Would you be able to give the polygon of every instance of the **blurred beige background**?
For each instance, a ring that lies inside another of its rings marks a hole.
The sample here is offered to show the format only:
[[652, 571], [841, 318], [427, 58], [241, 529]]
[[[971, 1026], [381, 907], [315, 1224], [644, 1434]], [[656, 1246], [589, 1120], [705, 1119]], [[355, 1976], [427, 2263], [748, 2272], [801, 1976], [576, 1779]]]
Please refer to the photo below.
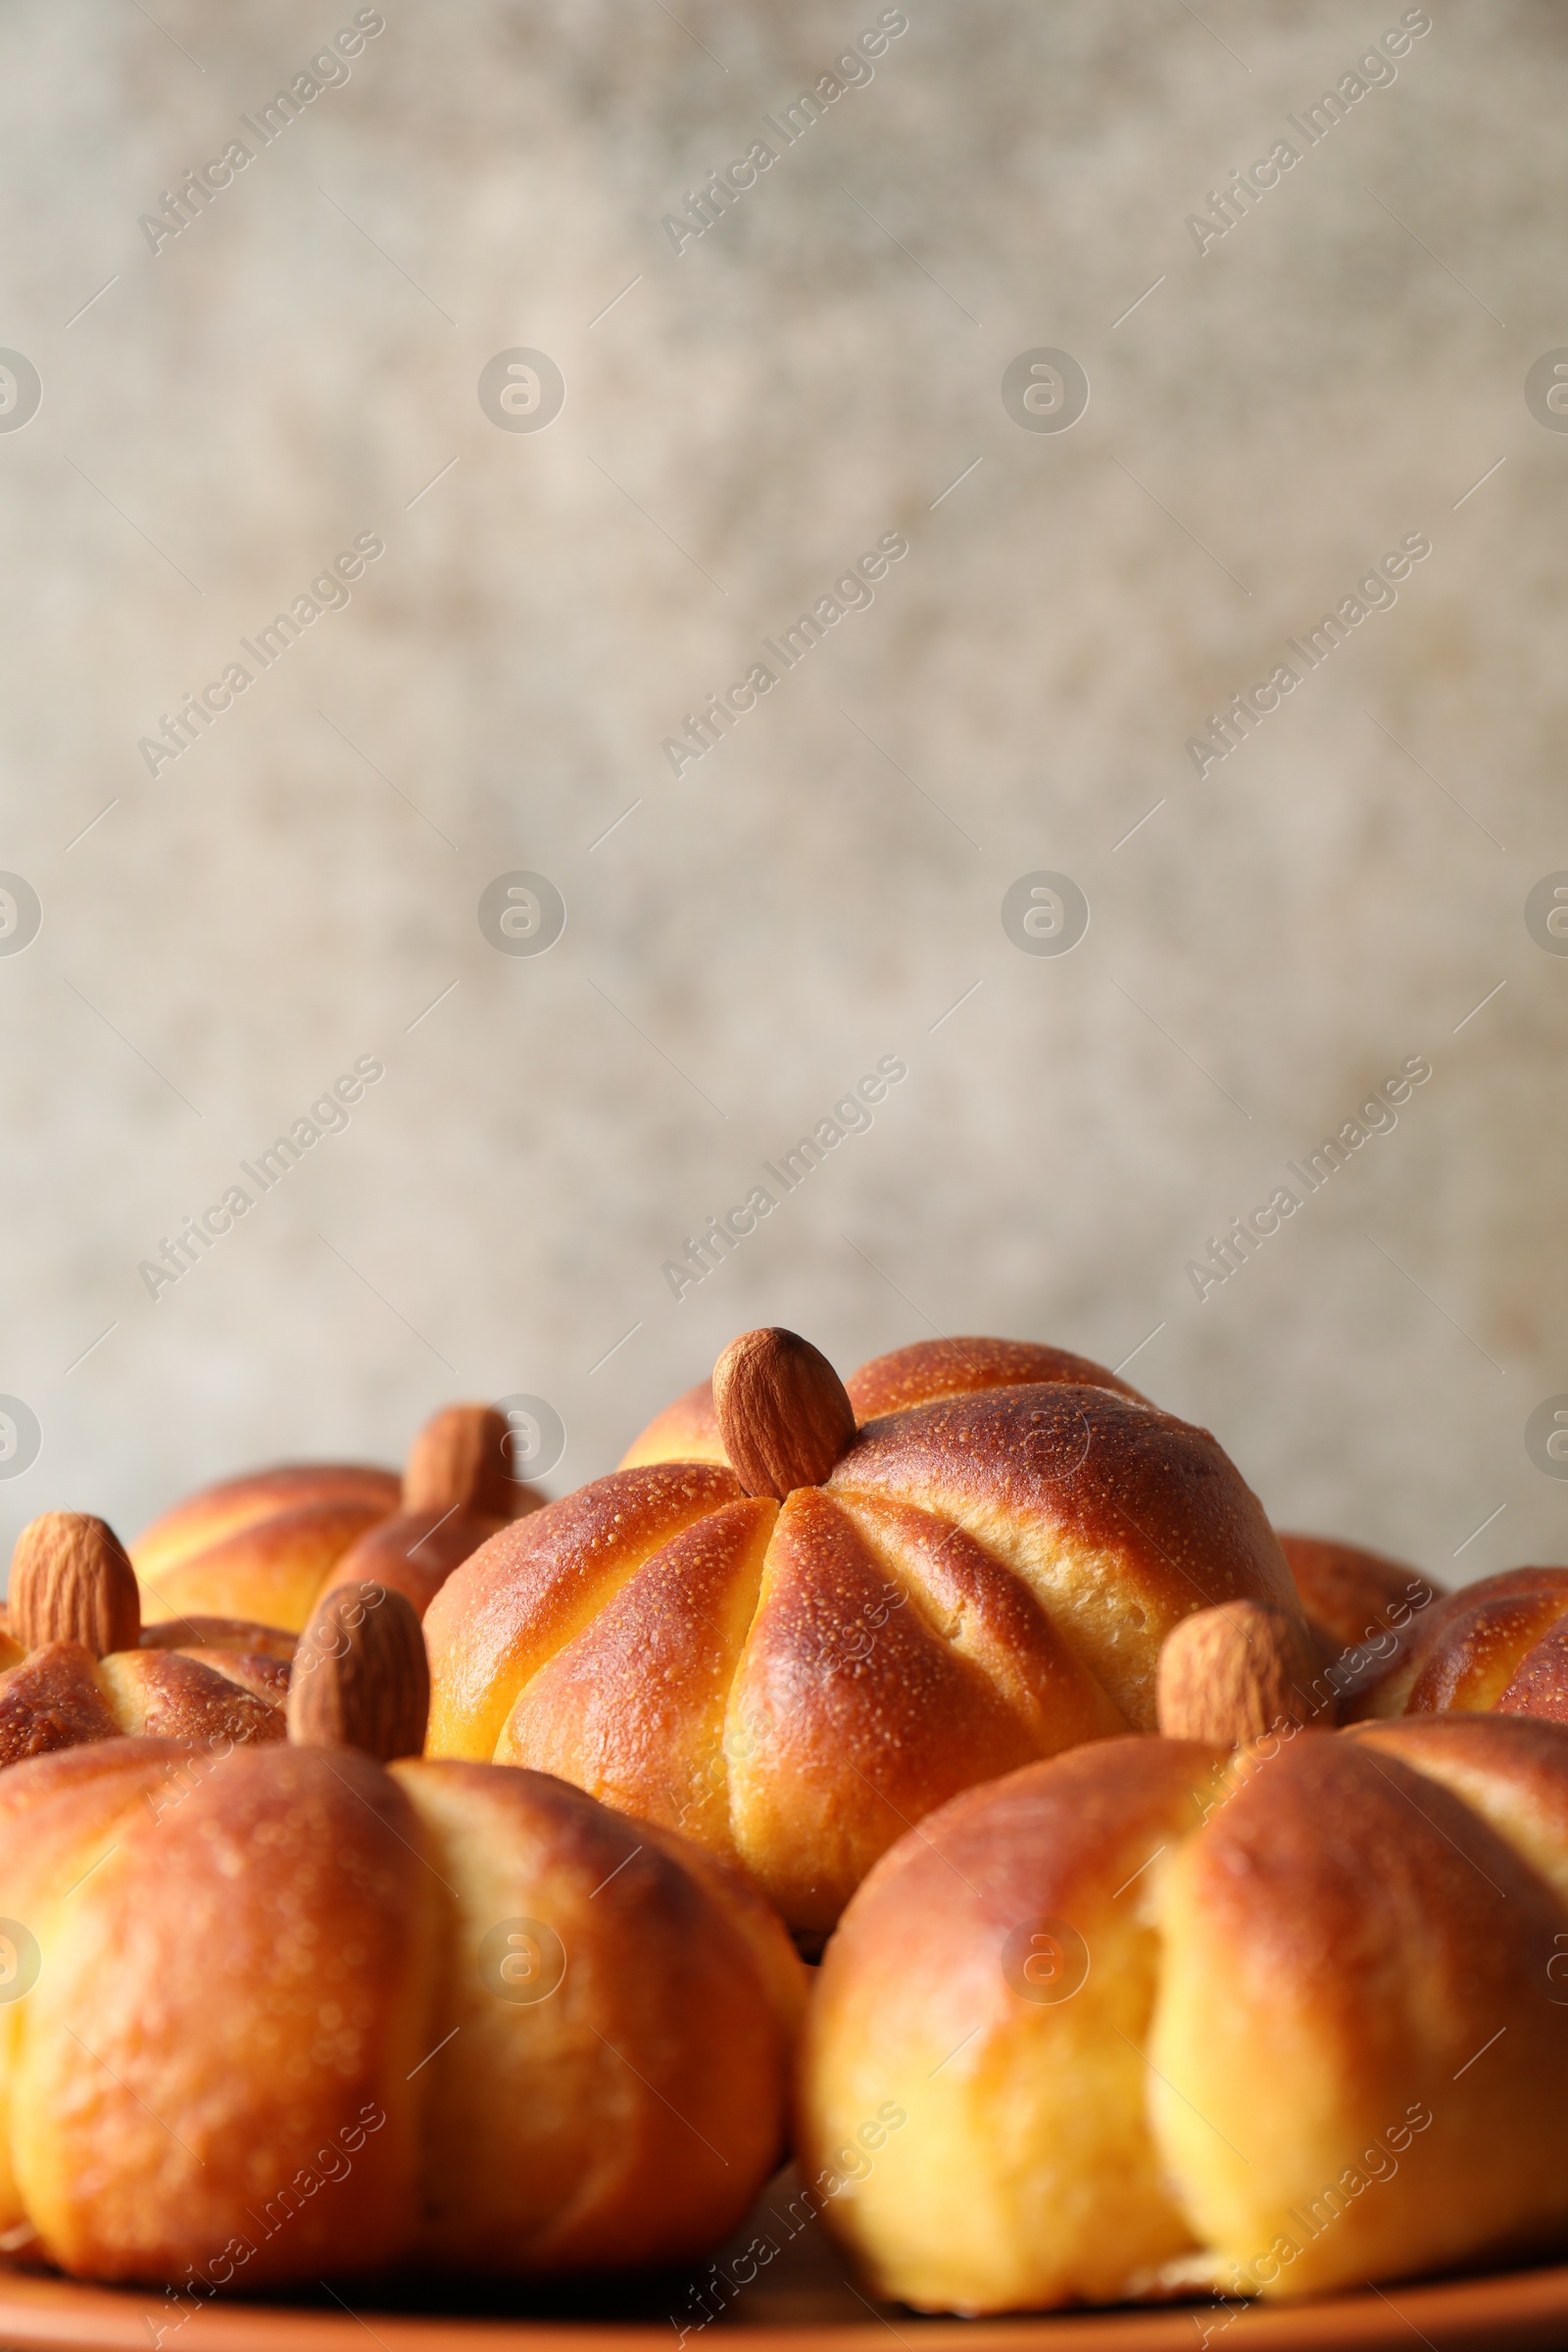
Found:
[[[1567, 1384], [1562, 958], [1526, 930], [1526, 895], [1568, 861], [1561, 758], [1567, 439], [1526, 407], [1526, 371], [1567, 339], [1561, 17], [1542, 6], [1448, 7], [1314, 146], [1287, 126], [1407, 15], [1400, 7], [925, 6], [711, 229], [675, 250], [662, 222], [881, 20], [879, 5], [396, 5], [351, 66], [156, 254], [138, 223], [356, 20], [348, 6], [18, 0], [0, 24], [0, 163], [12, 234], [0, 341], [38, 369], [43, 405], [0, 443], [6, 536], [1, 864], [38, 894], [42, 929], [0, 964], [0, 1390], [37, 1417], [37, 1459], [0, 1483], [0, 1540], [52, 1504], [102, 1510], [128, 1533], [184, 1486], [296, 1451], [397, 1456], [417, 1419], [450, 1395], [544, 1397], [567, 1433], [553, 1491], [596, 1474], [737, 1329], [776, 1319], [807, 1332], [843, 1367], [931, 1331], [1035, 1335], [1091, 1352], [1220, 1434], [1278, 1520], [1369, 1539], [1451, 1578], [1568, 1554], [1568, 1490], [1525, 1429]], [[887, 531], [910, 552], [710, 755], [673, 777], [661, 744]], [[1433, 552], [1241, 748], [1199, 779], [1185, 742], [1410, 533]], [[1433, 1075], [1234, 1277], [1200, 1299], [1185, 1268], [1410, 1056]], [[386, 1073], [192, 1269], [152, 1298], [137, 1269], [363, 1055]], [[676, 1299], [662, 1270], [885, 1055], [908, 1074], [721, 1265]], [[150, 774], [136, 747], [364, 533], [386, 551], [181, 757]], [[1041, 346], [1071, 353], [1092, 395], [1070, 431], [1021, 430], [999, 393], [1009, 361]], [[550, 878], [568, 915], [548, 955], [500, 954], [476, 914], [486, 885], [519, 868]], [[476, 392], [486, 363], [518, 347], [550, 356], [566, 397], [547, 430], [499, 430]], [[1092, 911], [1069, 955], [1022, 954], [1000, 915], [1015, 879], [1066, 873]], [[1282, 138], [1301, 160], [1200, 255], [1185, 218]]]

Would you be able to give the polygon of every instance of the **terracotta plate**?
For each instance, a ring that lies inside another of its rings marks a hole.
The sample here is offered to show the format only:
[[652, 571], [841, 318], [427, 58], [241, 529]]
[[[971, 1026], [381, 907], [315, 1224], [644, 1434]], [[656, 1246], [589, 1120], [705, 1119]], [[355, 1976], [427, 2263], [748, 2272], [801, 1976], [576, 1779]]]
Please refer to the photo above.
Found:
[[1361, 2348], [1475, 2352], [1568, 2344], [1568, 2265], [1368, 2290], [1316, 2302], [1283, 2306], [1196, 2304], [985, 2321], [930, 2319], [867, 2300], [848, 2278], [793, 2173], [784, 2173], [713, 2262], [664, 2275], [562, 2287], [468, 2289], [449, 2281], [317, 2288], [286, 2301], [172, 2299], [152, 2291], [99, 2288], [0, 2265], [0, 2345], [21, 2352], [71, 2347], [80, 2352], [711, 2352], [712, 2329], [760, 2331], [769, 2339], [762, 2352], [1361, 2352]]

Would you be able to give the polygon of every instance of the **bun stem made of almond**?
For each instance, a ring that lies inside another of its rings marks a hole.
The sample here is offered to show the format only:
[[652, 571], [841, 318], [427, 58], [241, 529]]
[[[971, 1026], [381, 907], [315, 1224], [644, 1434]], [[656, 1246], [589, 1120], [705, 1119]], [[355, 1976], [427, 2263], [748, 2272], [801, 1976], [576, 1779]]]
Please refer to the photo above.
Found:
[[717, 1358], [712, 1377], [713, 1401], [727, 1457], [746, 1494], [784, 1499], [795, 1490], [823, 1483], [855, 1439], [857, 1423], [853, 1405], [834, 1368], [820, 1351], [794, 1333], [774, 1326], [742, 1333]]
[[428, 1663], [418, 1615], [403, 1592], [368, 1582], [335, 1587], [318, 1604], [298, 1644], [293, 1661], [287, 1704], [288, 1737], [295, 1745], [356, 1748], [383, 1763], [422, 1753], [431, 1693]]
[[1335, 1719], [1333, 1695], [1319, 1676], [1319, 1662], [1308, 1631], [1299, 1620], [1266, 1602], [1240, 1598], [1193, 1613], [1175, 1625], [1161, 1648], [1157, 1669], [1156, 1701], [1158, 1731], [1166, 1738], [1234, 1746], [1288, 1726], [1332, 1725]]
[[137, 1647], [141, 1627], [139, 1587], [129, 1559], [113, 1531], [103, 1519], [82, 1513], [52, 1511], [35, 1518], [20, 1533], [13, 1553], [8, 1599], [8, 1621], [13, 1638], [27, 1651], [52, 1642], [74, 1641], [96, 1657]]

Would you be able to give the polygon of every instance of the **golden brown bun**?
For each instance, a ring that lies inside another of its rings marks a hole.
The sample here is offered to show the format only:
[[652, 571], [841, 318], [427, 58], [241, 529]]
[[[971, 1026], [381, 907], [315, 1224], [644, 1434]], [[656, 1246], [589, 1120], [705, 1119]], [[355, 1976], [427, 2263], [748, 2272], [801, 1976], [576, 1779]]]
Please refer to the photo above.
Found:
[[[1157, 1981], [1158, 1943], [1138, 1872], [1195, 1824], [1194, 1792], [1223, 1770], [1223, 1752], [1162, 1740], [1117, 1740], [1038, 1765], [958, 1797], [882, 1858], [852, 1901], [825, 1953], [803, 2046], [797, 2139], [801, 2170], [827, 2199], [825, 2219], [860, 2261], [873, 2291], [926, 2308], [979, 2312], [1118, 2298], [1135, 2270], [1154, 2268], [1191, 2246], [1191, 2231], [1163, 2187], [1159, 2156], [1144, 2120], [1145, 2043]], [[1075, 1980], [1087, 1949], [1090, 1969], [1080, 1989], [1055, 2003], [1022, 1997], [1018, 1984], [1045, 1992]]]
[[[29, 1629], [33, 1646], [25, 1652], [9, 1634], [0, 1638], [0, 1768], [44, 1753], [131, 1734], [153, 1733], [218, 1751], [237, 1742], [281, 1740], [294, 1637], [264, 1626], [223, 1618], [176, 1619], [160, 1628], [139, 1630], [137, 1589], [119, 1542], [103, 1522], [57, 1512], [31, 1522], [19, 1540], [13, 1562], [13, 1598], [21, 1573], [18, 1629]], [[101, 1654], [116, 1626], [138, 1645]], [[58, 1636], [41, 1630], [51, 1625], [80, 1630]]]
[[387, 1515], [400, 1507], [401, 1483], [396, 1473], [373, 1466], [342, 1463], [296, 1463], [242, 1475], [217, 1483], [186, 1497], [151, 1523], [128, 1550], [142, 1585], [157, 1584], [167, 1570], [275, 1514], [321, 1502], [361, 1503], [373, 1518]]
[[[185, 1651], [135, 1650], [114, 1653], [98, 1662], [98, 1675], [120, 1732], [127, 1736], [148, 1736], [220, 1749], [230, 1742], [276, 1741], [285, 1737], [284, 1707], [289, 1670], [276, 1661], [258, 1659], [247, 1673], [242, 1654], [210, 1650], [204, 1659]], [[268, 1688], [268, 1667], [272, 1670], [271, 1689]]]
[[98, 1679], [97, 1662], [76, 1642], [45, 1644], [0, 1674], [0, 1768], [68, 1746], [117, 1738], [121, 1728]]
[[[1043, 1344], [977, 1338], [920, 1342], [866, 1362], [844, 1383], [858, 1424], [919, 1404], [1001, 1387], [1060, 1383], [1103, 1387], [1142, 1402], [1139, 1393], [1094, 1361]], [[680, 1459], [726, 1462], [710, 1379], [685, 1393], [650, 1422], [619, 1462], [622, 1470], [663, 1460]]]
[[[249, 1652], [216, 1646], [182, 1646], [176, 1654], [194, 1661], [280, 1710], [285, 1709], [292, 1672], [288, 1661], [267, 1652]], [[159, 1736], [166, 1736], [161, 1726]]]
[[293, 1464], [221, 1483], [188, 1498], [152, 1525], [132, 1548], [131, 1558], [142, 1587], [142, 1618], [151, 1624], [197, 1613], [252, 1618], [298, 1634], [324, 1593], [340, 1584], [377, 1581], [403, 1592], [420, 1614], [450, 1569], [509, 1520], [542, 1507], [542, 1493], [511, 1475], [509, 1424], [497, 1408], [470, 1403], [442, 1407], [415, 1435], [402, 1481], [381, 1470], [357, 1465]]
[[302, 1630], [332, 1569], [358, 1538], [388, 1515], [364, 1499], [340, 1498], [306, 1502], [263, 1517], [159, 1570], [155, 1578], [140, 1570], [143, 1619], [150, 1624], [202, 1613], [246, 1617], [295, 1633]]
[[749, 1869], [801, 1936], [824, 1933], [871, 1863], [912, 1823], [963, 1788], [1078, 1742], [1153, 1725], [1154, 1663], [1166, 1632], [1189, 1611], [1234, 1597], [1297, 1607], [1287, 1566], [1257, 1502], [1212, 1438], [1114, 1389], [1058, 1382], [983, 1388], [903, 1409], [863, 1426], [822, 1487], [799, 1487], [782, 1502], [744, 1494], [728, 1467], [686, 1457], [620, 1470], [496, 1536], [449, 1578], [424, 1619], [433, 1676], [428, 1752], [536, 1766], [575, 1782], [614, 1806], [676, 1829]]
[[1443, 1596], [1446, 1589], [1414, 1567], [1366, 1548], [1311, 1535], [1279, 1531], [1279, 1538], [1309, 1623], [1318, 1631], [1331, 1655], [1355, 1651], [1389, 1632], [1399, 1634]]
[[490, 1761], [514, 1698], [536, 1668], [561, 1649], [634, 1567], [649, 1559], [674, 1537], [742, 1496], [729, 1470], [675, 1462], [594, 1482], [492, 1538], [447, 1582], [426, 1614], [423, 1630], [432, 1660], [431, 1729], [426, 1752]]
[[529, 2275], [680, 2260], [699, 2255], [741, 2218], [779, 2154], [791, 2034], [776, 1988], [800, 1975], [781, 1929], [730, 1876], [543, 1776], [415, 1760], [387, 1772], [355, 1751], [243, 1746], [213, 1762], [156, 1740], [116, 1740], [34, 1762], [0, 1778], [0, 1914], [24, 1923], [39, 1960], [32, 1989], [0, 2008], [0, 2230], [36, 2232], [28, 2251], [81, 2278], [251, 2290], [398, 2264]]
[[[777, 1922], [711, 1861], [688, 1866], [682, 1840], [644, 1832], [548, 1776], [422, 1760], [392, 1768], [432, 1842], [441, 1876], [453, 1889], [457, 1947], [466, 1954], [495, 1923], [519, 1913], [546, 1921], [565, 1949], [567, 1974], [560, 1994], [531, 2012], [523, 2034], [515, 2006], [496, 1999], [472, 1967], [459, 1972], [434, 2024], [463, 2026], [425, 2104], [426, 2257], [457, 2267], [505, 2272], [626, 2267], [697, 2254], [740, 2221], [780, 2154], [791, 2037], [802, 1999], [800, 1967]], [[756, 1946], [766, 1934], [768, 1962], [760, 1965]]]
[[1385, 1685], [1421, 1637], [1430, 1613], [1446, 1590], [1414, 1567], [1362, 1547], [1324, 1538], [1281, 1531], [1278, 1536], [1320, 1653], [1325, 1682], [1345, 1721], [1367, 1711], [1373, 1702], [1371, 1693]]
[[253, 1673], [236, 1674], [237, 1654], [216, 1651], [201, 1659], [173, 1650], [136, 1649], [95, 1660], [78, 1642], [48, 1642], [0, 1675], [0, 1768], [75, 1745], [145, 1733], [203, 1746], [223, 1747], [229, 1743], [281, 1740], [284, 1737], [283, 1694], [275, 1697], [258, 1685], [277, 1662], [258, 1659]]
[[1104, 1388], [1141, 1402], [1149, 1401], [1110, 1370], [1077, 1354], [1046, 1345], [982, 1337], [922, 1341], [867, 1361], [845, 1381], [859, 1424], [921, 1404], [997, 1388], [1055, 1383]]
[[[831, 2176], [825, 2216], [880, 2291], [924, 2308], [994, 2312], [1199, 2289], [1291, 2297], [1548, 2245], [1568, 2234], [1568, 1729], [1515, 1720], [1456, 1716], [1266, 1739], [1235, 1755], [1166, 1740], [1107, 1742], [1028, 1769], [954, 1801], [884, 1858], [852, 1902], [825, 1957], [804, 2055], [800, 2103], [803, 2165]], [[861, 2130], [882, 2100], [906, 2118], [874, 2144]]]
[[1367, 1690], [1359, 1711], [1380, 1718], [1452, 1710], [1481, 1713], [1490, 1709], [1568, 1720], [1568, 1655], [1559, 1622], [1568, 1614], [1568, 1569], [1545, 1567], [1509, 1570], [1444, 1596], [1417, 1620], [1408, 1642]]
[[[1507, 1831], [1511, 1811], [1535, 1772], [1552, 1785], [1559, 1833], [1568, 1774], [1568, 1737], [1535, 1726], [1460, 1725], [1445, 1748], [1479, 1780], [1503, 1784], [1493, 1805], [1466, 1803], [1442, 1770], [1438, 1745], [1397, 1728], [1305, 1739], [1261, 1769], [1174, 1862], [1160, 1898], [1168, 1959], [1152, 2045], [1155, 2130], [1181, 2179], [1200, 2236], [1236, 2265], [1289, 2231], [1298, 2250], [1264, 2291], [1316, 2292], [1538, 2243], [1568, 2227], [1568, 2151], [1559, 2123], [1568, 2086], [1568, 2020], [1546, 1972], [1568, 1913]], [[1373, 2153], [1403, 2122], [1421, 2128], [1407, 2147], [1392, 2146], [1398, 2174], [1344, 2195], [1389, 2157]], [[1207, 2123], [1197, 2128], [1182, 2100], [1200, 2104]], [[1324, 2210], [1337, 2183], [1345, 2210]]]
[[459, 1508], [447, 1507], [416, 1512], [402, 1511], [375, 1524], [355, 1540], [331, 1568], [316, 1598], [343, 1584], [371, 1581], [403, 1592], [420, 1617], [451, 1572], [509, 1522], [499, 1517]]

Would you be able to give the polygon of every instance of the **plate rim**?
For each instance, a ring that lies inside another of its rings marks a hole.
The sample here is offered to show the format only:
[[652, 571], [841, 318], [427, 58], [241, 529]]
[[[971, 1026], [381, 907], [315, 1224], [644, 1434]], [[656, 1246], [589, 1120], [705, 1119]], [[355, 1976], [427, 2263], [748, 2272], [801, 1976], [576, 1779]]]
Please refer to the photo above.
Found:
[[[906, 2325], [936, 2352], [1228, 2352], [1242, 2342], [1272, 2352], [1311, 2352], [1320, 2345], [1363, 2352], [1409, 2346], [1412, 2329], [1440, 2348], [1560, 2342], [1568, 2315], [1568, 2261], [1483, 2275], [1409, 2282], [1290, 2302], [1252, 2302], [1239, 2311], [1216, 2302], [975, 2318], [911, 2316]], [[387, 2310], [371, 2302], [338, 2312], [277, 2300], [216, 2300], [172, 2317], [168, 2298], [155, 2289], [112, 2286], [0, 2267], [0, 2340], [22, 2352], [270, 2352], [280, 2343], [295, 2352], [363, 2352], [366, 2331], [393, 2352], [648, 2352], [671, 2339], [659, 2321], [478, 2316]], [[709, 2324], [765, 2339], [772, 2352], [870, 2352], [891, 2332], [907, 2347], [912, 2339], [877, 2312], [864, 2321], [741, 2320]], [[677, 2347], [706, 2328], [676, 2337]]]

